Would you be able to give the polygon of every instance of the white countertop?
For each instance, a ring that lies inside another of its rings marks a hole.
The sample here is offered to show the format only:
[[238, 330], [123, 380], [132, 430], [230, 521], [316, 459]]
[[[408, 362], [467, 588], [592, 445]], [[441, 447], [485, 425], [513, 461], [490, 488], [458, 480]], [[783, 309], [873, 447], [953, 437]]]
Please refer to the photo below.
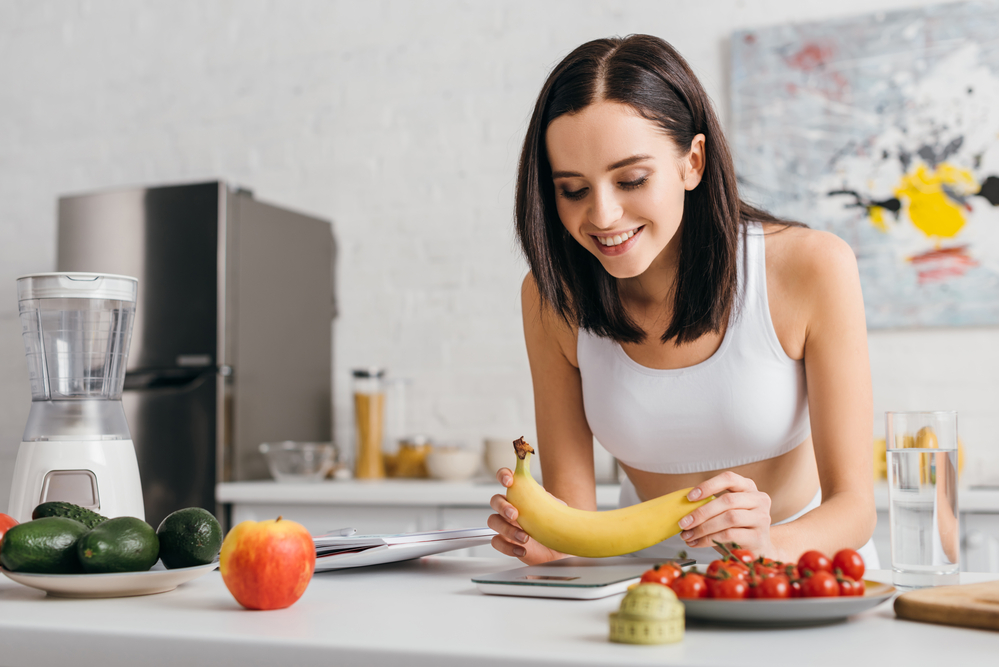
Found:
[[[308, 484], [277, 483], [270, 480], [218, 484], [216, 491], [218, 501], [224, 503], [254, 503], [325, 504], [443, 506], [486, 507], [492, 495], [504, 491], [499, 484], [491, 480], [453, 482], [413, 479], [387, 479], [383, 480], [339, 480]], [[959, 507], [962, 512], [999, 512], [999, 489], [987, 489], [960, 487], [959, 492]], [[617, 508], [619, 486], [614, 484], [597, 484], [597, 502], [599, 509]], [[888, 511], [888, 488], [885, 482], [875, 483], [875, 498], [877, 510]]]
[[[491, 496], [505, 491], [500, 484], [492, 480], [452, 482], [423, 479], [387, 479], [383, 480], [340, 480], [298, 484], [280, 483], [269, 480], [218, 484], [216, 488], [216, 499], [223, 503], [351, 504], [356, 505], [488, 507]], [[619, 485], [599, 484], [597, 488], [597, 504], [602, 509], [616, 508], [618, 504]]]
[[[499, 559], [438, 557], [383, 566], [316, 574], [301, 600], [288, 609], [265, 612], [243, 610], [233, 599], [216, 571], [167, 593], [140, 597], [96, 600], [60, 600], [0, 577], [0, 662], [8, 667], [47, 665], [155, 666], [200, 665], [394, 666], [535, 665], [670, 665], [762, 667], [800, 665], [840, 667], [860, 662], [873, 665], [974, 664], [994, 664], [999, 637], [996, 633], [896, 620], [890, 602], [838, 624], [798, 629], [748, 629], [690, 623], [682, 643], [662, 646], [619, 645], [608, 642], [608, 613], [618, 608], [620, 596], [589, 602], [491, 596], [479, 594], [470, 577], [509, 568], [511, 562]], [[961, 574], [964, 583], [996, 579], [999, 575]], [[868, 578], [887, 581], [888, 572], [875, 570]]]

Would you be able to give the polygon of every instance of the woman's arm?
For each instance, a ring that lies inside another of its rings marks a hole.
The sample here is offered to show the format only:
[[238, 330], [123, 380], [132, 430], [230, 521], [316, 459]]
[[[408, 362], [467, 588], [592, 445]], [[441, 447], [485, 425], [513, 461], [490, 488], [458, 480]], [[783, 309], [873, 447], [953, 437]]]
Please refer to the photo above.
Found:
[[[538, 449], [545, 489], [569, 505], [581, 509], [596, 510], [596, 503], [592, 435], [584, 414], [580, 374], [575, 364], [575, 333], [565, 323], [543, 307], [535, 282], [530, 274], [524, 280], [522, 288], [522, 306], [525, 337], [533, 383]], [[527, 562], [541, 562], [563, 556], [529, 540], [516, 523], [516, 510], [502, 494], [491, 499], [491, 507], [498, 513], [489, 517], [488, 525], [500, 534], [493, 539], [493, 546], [501, 552], [518, 557]], [[504, 468], [496, 476], [505, 487], [512, 485], [512, 473]]]
[[733, 541], [772, 558], [793, 562], [805, 550], [814, 549], [832, 553], [842, 548], [859, 548], [871, 537], [876, 520], [873, 494], [872, 425], [872, 395], [863, 302], [855, 256], [849, 246], [834, 235], [805, 229], [787, 229], [785, 238], [768, 246], [768, 264], [777, 263], [770, 275], [778, 279], [770, 292], [772, 312], [780, 313], [778, 330], [785, 348], [800, 348], [805, 366], [812, 437], [823, 504], [793, 522], [769, 527], [769, 498], [757, 491], [753, 481], [732, 473], [721, 474], [695, 487], [698, 497], [728, 492], [692, 513], [683, 535], [691, 546], [711, 546], [712, 540]]

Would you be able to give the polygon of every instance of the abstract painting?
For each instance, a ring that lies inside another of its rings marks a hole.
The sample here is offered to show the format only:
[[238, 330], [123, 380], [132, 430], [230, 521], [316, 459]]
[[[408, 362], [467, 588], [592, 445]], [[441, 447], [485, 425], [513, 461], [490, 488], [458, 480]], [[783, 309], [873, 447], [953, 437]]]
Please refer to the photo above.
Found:
[[781, 216], [835, 233], [850, 244], [858, 258], [869, 328], [988, 325], [999, 321], [999, 2], [967, 2], [739, 32], [732, 35], [732, 118], [730, 133], [742, 197]]

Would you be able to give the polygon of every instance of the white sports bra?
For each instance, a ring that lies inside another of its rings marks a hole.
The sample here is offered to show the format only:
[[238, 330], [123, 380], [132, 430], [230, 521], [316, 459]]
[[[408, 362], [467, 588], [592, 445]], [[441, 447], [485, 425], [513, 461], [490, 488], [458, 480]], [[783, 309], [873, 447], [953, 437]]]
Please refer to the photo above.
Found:
[[772, 324], [766, 289], [765, 241], [760, 224], [749, 225], [738, 258], [738, 286], [736, 305], [720, 346], [709, 359], [690, 367], [665, 370], [648, 368], [632, 360], [617, 341], [578, 330], [577, 357], [581, 377], [585, 415], [595, 437], [616, 459], [635, 469], [656, 473], [679, 474], [723, 469], [776, 457], [798, 447], [810, 434], [804, 364], [785, 355]]

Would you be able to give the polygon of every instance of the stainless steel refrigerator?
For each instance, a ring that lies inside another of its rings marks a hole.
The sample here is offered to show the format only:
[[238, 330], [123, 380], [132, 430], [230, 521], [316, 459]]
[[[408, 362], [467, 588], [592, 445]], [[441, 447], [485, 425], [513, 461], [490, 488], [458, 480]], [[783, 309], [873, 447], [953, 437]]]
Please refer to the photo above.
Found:
[[170, 511], [198, 505], [218, 515], [214, 489], [218, 482], [268, 478], [266, 463], [258, 450], [260, 443], [285, 440], [331, 441], [331, 382], [335, 247], [330, 222], [258, 201], [249, 191], [214, 182], [128, 189], [60, 197], [59, 201], [57, 270], [113, 273], [134, 276], [140, 281], [136, 317], [127, 367], [123, 402], [139, 464], [147, 521], [155, 527]]

